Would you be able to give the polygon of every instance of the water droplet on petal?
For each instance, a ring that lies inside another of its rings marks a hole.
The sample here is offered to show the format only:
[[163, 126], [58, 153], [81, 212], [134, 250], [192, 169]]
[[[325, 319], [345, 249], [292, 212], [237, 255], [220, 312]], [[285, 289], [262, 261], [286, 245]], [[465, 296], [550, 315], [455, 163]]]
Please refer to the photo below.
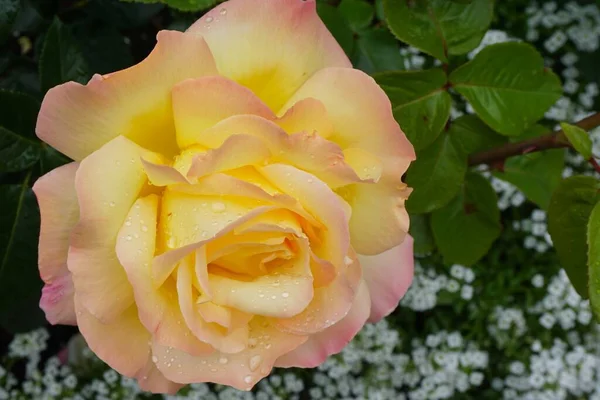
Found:
[[284, 292], [280, 295], [284, 298], [288, 298], [289, 297], [289, 293], [288, 292]]
[[211, 206], [213, 211], [216, 212], [221, 212], [225, 211], [226, 207], [224, 203], [220, 202], [213, 202]]
[[247, 375], [244, 379], [245, 382], [247, 383], [251, 383], [252, 379], [253, 378], [249, 375]]
[[127, 241], [131, 241], [132, 240], [132, 236], [131, 235], [127, 235], [126, 238]]
[[219, 363], [222, 364], [226, 364], [228, 363], [228, 359], [226, 357], [222, 357], [219, 359]]
[[256, 355], [250, 358], [249, 366], [251, 371], [255, 371], [261, 363], [262, 361], [262, 359], [260, 355]]
[[222, 15], [226, 15], [227, 14], [227, 10], [226, 8], [222, 8], [220, 11], [221, 16]]
[[148, 230], [147, 226], [145, 225], [144, 224], [141, 228], [141, 229], [143, 232], [147, 232]]
[[156, 363], [158, 362], [158, 358], [156, 356], [152, 356], [152, 360], [155, 364]]
[[115, 206], [115, 202], [113, 201], [112, 201], [109, 203], [110, 207], [114, 207]]
[[211, 23], [213, 21], [213, 17], [209, 16], [206, 18], [206, 22], [209, 23]]
[[344, 261], [346, 265], [348, 265], [352, 264], [353, 260], [348, 256], [345, 256]]

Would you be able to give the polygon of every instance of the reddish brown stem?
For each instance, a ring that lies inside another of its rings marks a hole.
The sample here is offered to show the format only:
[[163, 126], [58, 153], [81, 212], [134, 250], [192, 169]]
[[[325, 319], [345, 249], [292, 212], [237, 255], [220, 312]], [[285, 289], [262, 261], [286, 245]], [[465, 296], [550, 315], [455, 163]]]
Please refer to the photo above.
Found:
[[[560, 148], [571, 147], [562, 129], [538, 137], [514, 143], [510, 143], [490, 150], [475, 153], [469, 156], [469, 165], [474, 166], [482, 164], [486, 164], [491, 165], [502, 161], [510, 157], [536, 151], [541, 151], [556, 148]], [[600, 112], [583, 119], [574, 125], [587, 131], [600, 126]]]

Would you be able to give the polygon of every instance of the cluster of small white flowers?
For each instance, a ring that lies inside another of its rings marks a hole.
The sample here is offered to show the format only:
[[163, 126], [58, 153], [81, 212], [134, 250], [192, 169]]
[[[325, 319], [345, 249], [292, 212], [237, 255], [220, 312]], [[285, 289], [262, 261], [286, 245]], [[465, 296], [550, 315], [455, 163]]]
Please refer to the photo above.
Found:
[[511, 341], [516, 340], [520, 340], [527, 331], [527, 324], [523, 310], [516, 308], [506, 308], [502, 306], [497, 306], [489, 317], [487, 329], [499, 348], [503, 348]]
[[464, 300], [470, 300], [473, 296], [473, 288], [472, 284], [475, 278], [475, 275], [472, 269], [459, 265], [453, 265], [450, 269], [450, 276], [440, 273], [433, 268], [429, 268], [425, 269], [417, 260], [415, 263], [415, 275], [411, 286], [401, 302], [401, 306], [408, 308], [414, 311], [424, 311], [435, 308], [438, 301], [438, 293], [444, 291], [452, 295], [457, 294]]
[[550, 280], [545, 297], [528, 310], [528, 313], [539, 318], [539, 324], [546, 329], [551, 329], [558, 324], [565, 332], [575, 328], [576, 324], [580, 324], [585, 326], [589, 325], [592, 320], [592, 314], [588, 300], [584, 300], [576, 291], [569, 281], [565, 271], [561, 269], [557, 275]]
[[425, 55], [418, 49], [411, 46], [406, 47], [400, 47], [400, 53], [403, 57], [404, 63], [404, 69], [409, 70], [422, 70], [427, 59]]
[[520, 40], [509, 36], [506, 32], [503, 31], [490, 29], [485, 34], [479, 46], [468, 54], [468, 58], [472, 59], [482, 50], [486, 47], [493, 44], [509, 42], [514, 41], [518, 41]]
[[551, 32], [551, 36], [544, 40], [544, 48], [551, 53], [555, 53], [570, 41], [580, 52], [592, 52], [600, 47], [600, 14], [596, 5], [592, 4], [583, 6], [573, 1], [566, 4], [561, 10], [555, 1], [543, 2], [541, 7], [535, 2], [525, 10], [528, 15], [528, 30], [526, 35], [527, 41], [538, 41], [544, 32]]
[[532, 211], [530, 218], [519, 221], [513, 221], [513, 229], [517, 231], [521, 231], [528, 234], [525, 238], [523, 244], [526, 249], [534, 249], [540, 253], [544, 253], [552, 247], [552, 242], [551, 237], [547, 230], [546, 212], [540, 209], [536, 209]]
[[501, 391], [504, 399], [509, 400], [526, 400], [549, 399], [563, 400], [569, 398], [600, 399], [600, 360], [597, 352], [578, 344], [574, 345], [565, 342], [559, 339], [554, 339], [553, 345], [549, 348], [544, 348], [539, 341], [534, 341], [531, 346], [531, 353], [522, 361], [514, 361], [508, 365], [508, 375], [503, 379], [497, 378], [492, 381], [492, 386], [496, 391]]

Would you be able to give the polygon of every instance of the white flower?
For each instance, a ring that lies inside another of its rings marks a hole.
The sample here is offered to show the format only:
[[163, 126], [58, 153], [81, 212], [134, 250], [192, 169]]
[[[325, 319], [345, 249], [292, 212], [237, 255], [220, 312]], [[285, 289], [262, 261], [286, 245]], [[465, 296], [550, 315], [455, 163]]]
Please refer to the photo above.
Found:
[[461, 297], [465, 300], [469, 300], [472, 298], [473, 294], [473, 287], [469, 285], [466, 285], [462, 287], [461, 292]]
[[556, 321], [556, 319], [553, 315], [548, 313], [544, 313], [540, 318], [539, 321], [541, 325], [547, 329], [549, 329], [553, 327]]
[[543, 287], [544, 283], [544, 278], [541, 274], [537, 274], [532, 278], [531, 282], [534, 287], [539, 288]]

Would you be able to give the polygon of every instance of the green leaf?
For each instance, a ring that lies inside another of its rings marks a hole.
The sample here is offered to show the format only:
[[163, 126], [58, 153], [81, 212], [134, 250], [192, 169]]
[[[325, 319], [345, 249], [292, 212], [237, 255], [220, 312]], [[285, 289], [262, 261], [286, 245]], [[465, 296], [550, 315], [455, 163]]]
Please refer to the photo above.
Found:
[[451, 105], [451, 98], [445, 89], [447, 81], [444, 71], [440, 69], [432, 69], [423, 71], [402, 71], [382, 73], [374, 76], [377, 82], [389, 96], [392, 103], [394, 115], [396, 119], [412, 144], [418, 150], [428, 147], [438, 136], [449, 118]]
[[353, 57], [353, 63], [355, 67], [371, 74], [379, 72], [404, 69], [404, 57], [400, 54], [399, 47], [399, 43], [387, 29], [379, 27], [362, 32], [356, 41], [356, 50]]
[[561, 127], [564, 133], [574, 149], [582, 155], [584, 159], [589, 160], [592, 156], [592, 142], [588, 133], [584, 130], [576, 126], [565, 123], [560, 123]]
[[467, 156], [459, 150], [449, 134], [443, 134], [428, 148], [417, 153], [417, 159], [408, 170], [406, 181], [414, 190], [407, 202], [407, 208], [411, 214], [419, 214], [431, 212], [444, 206], [454, 197], [462, 185], [467, 168]]
[[59, 19], [55, 18], [47, 32], [40, 60], [40, 80], [43, 93], [57, 85], [70, 81], [75, 81], [83, 83], [87, 81], [89, 77], [87, 66], [83, 55], [69, 30]]
[[542, 56], [531, 46], [524, 43], [511, 42], [492, 45], [485, 48], [472, 60], [452, 72], [450, 80], [456, 91], [466, 97], [482, 120], [497, 132], [507, 136], [517, 136], [544, 115], [545, 111], [559, 99], [562, 93], [562, 87], [559, 78], [551, 71], [544, 68]]
[[470, 266], [486, 255], [493, 243], [501, 234], [500, 213], [497, 204], [497, 195], [487, 179], [478, 174], [470, 173], [467, 177], [462, 191], [447, 206], [434, 212], [431, 218], [431, 223], [435, 241], [446, 263], [451, 264], [455, 263]]
[[468, 155], [481, 151], [489, 150], [502, 145], [508, 142], [506, 138], [498, 134], [491, 129], [475, 115], [464, 115], [451, 122], [448, 134], [451, 135], [458, 148], [464, 153]]
[[584, 176], [574, 176], [562, 181], [552, 196], [548, 210], [548, 229], [561, 264], [577, 292], [584, 298], [588, 298], [588, 278], [587, 267], [588, 263], [587, 256], [588, 251], [586, 239], [588, 220], [593, 209], [600, 199], [600, 184], [595, 178]]
[[85, 20], [73, 27], [73, 35], [77, 42], [78, 46], [81, 50], [86, 63], [94, 73], [103, 74], [107, 74], [130, 67], [134, 62], [129, 46], [125, 43], [125, 37], [113, 26], [102, 24], [92, 24]]
[[165, 3], [167, 6], [183, 11], [198, 11], [205, 10], [214, 6], [219, 1], [215, 0], [162, 0], [161, 2]]
[[468, 4], [461, 4], [444, 0], [384, 0], [384, 9], [388, 24], [393, 33], [401, 40], [445, 62], [448, 61], [448, 55], [455, 55], [467, 53], [478, 46], [492, 20], [493, 12], [493, 0], [475, 0]]
[[[562, 179], [562, 172], [564, 168], [564, 157], [565, 153], [564, 149], [557, 149], [531, 153], [518, 156], [510, 157], [505, 161], [503, 171], [494, 171], [493, 174], [498, 178], [511, 183], [521, 190], [525, 195], [529, 199], [544, 209], [548, 208], [550, 201], [552, 195], [559, 185]], [[547, 133], [547, 129], [540, 125], [535, 125], [522, 135], [516, 138], [511, 138], [511, 141], [517, 141], [542, 135]]]
[[40, 326], [44, 323], [44, 316], [38, 305], [42, 285], [37, 266], [37, 244], [40, 220], [35, 197], [29, 186], [30, 173], [21, 185], [0, 185], [0, 205], [2, 209], [0, 216], [0, 325], [11, 332], [21, 332], [30, 330]]
[[3, 44], [9, 36], [11, 32], [11, 29], [20, 8], [21, 2], [18, 0], [0, 0], [0, 44]]
[[410, 228], [409, 232], [414, 240], [414, 252], [418, 255], [426, 255], [430, 253], [434, 250], [435, 246], [433, 235], [430, 226], [430, 220], [429, 215], [426, 214], [410, 215]]
[[42, 142], [42, 148], [40, 158], [40, 171], [42, 175], [47, 173], [54, 169], [59, 167], [72, 161], [71, 160], [51, 147]]
[[317, 13], [336, 40], [340, 45], [347, 55], [351, 55], [354, 48], [354, 34], [345, 18], [341, 14], [338, 9], [328, 4], [322, 3], [317, 3]]
[[363, 0], [342, 0], [338, 8], [343, 17], [347, 20], [349, 25], [353, 31], [358, 32], [368, 27], [371, 23], [375, 15], [375, 11], [372, 5]]
[[37, 162], [39, 158], [41, 147], [40, 142], [35, 135], [35, 125], [40, 106], [39, 102], [32, 97], [22, 94], [0, 90], [0, 108], [3, 112], [0, 115], [0, 172], [16, 172], [26, 169]]
[[[588, 265], [589, 283], [589, 287], [583, 286], [582, 289], [588, 289], [591, 308], [596, 319], [600, 319], [600, 206], [598, 202], [591, 212], [587, 228]], [[587, 279], [583, 280], [583, 273], [578, 269], [579, 274], [578, 278], [582, 281], [579, 285], [587, 284]], [[573, 283], [571, 276], [569, 277]], [[586, 296], [581, 296], [585, 298]]]

